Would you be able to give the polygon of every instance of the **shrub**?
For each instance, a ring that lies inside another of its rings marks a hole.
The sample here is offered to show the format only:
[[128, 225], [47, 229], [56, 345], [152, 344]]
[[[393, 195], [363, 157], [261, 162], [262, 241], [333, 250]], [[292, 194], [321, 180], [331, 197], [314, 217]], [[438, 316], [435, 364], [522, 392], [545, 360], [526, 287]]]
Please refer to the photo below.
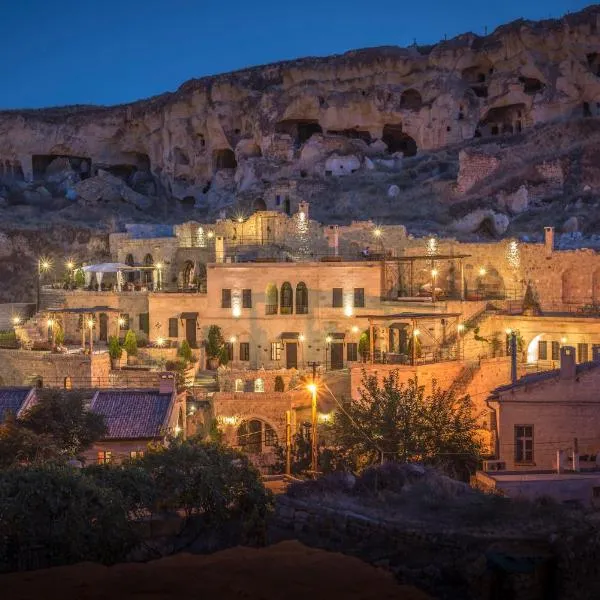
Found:
[[138, 348], [137, 339], [136, 335], [134, 331], [130, 329], [127, 332], [125, 339], [124, 348], [129, 356], [136, 356], [138, 352]]
[[221, 358], [222, 349], [224, 348], [224, 341], [220, 326], [215, 325], [211, 325], [209, 329], [206, 344], [206, 353], [209, 358]]
[[187, 340], [183, 340], [180, 345], [177, 352], [177, 356], [181, 357], [184, 361], [189, 362], [193, 362], [193, 356], [191, 348]]
[[55, 336], [55, 342], [56, 346], [62, 346], [64, 345], [65, 337], [64, 329], [62, 327], [58, 327]]
[[116, 336], [111, 336], [109, 339], [109, 344], [108, 348], [109, 354], [111, 358], [116, 360], [121, 358], [122, 354], [122, 349], [118, 339]]

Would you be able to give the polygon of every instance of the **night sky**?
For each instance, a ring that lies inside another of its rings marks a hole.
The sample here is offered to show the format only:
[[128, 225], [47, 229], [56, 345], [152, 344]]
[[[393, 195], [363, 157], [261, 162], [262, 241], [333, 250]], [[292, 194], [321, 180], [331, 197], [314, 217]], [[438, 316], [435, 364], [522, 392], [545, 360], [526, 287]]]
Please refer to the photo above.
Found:
[[578, 0], [504, 0], [489, 3], [481, 0], [410, 2], [403, 0], [300, 0], [63, 0], [54, 3], [48, 0], [5, 0], [0, 18], [0, 108], [19, 108], [74, 104], [112, 104], [126, 102], [173, 90], [188, 79], [286, 59], [334, 54], [357, 48], [386, 45], [429, 44], [468, 31], [483, 34], [486, 26], [490, 32], [499, 25], [518, 18], [537, 19], [552, 17], [579, 10], [590, 3]]

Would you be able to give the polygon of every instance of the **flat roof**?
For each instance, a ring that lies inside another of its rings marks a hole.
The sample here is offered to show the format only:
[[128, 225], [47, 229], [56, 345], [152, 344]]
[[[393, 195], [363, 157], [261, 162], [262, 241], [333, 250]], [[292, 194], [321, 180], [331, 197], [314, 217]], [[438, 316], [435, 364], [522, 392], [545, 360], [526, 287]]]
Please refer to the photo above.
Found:
[[473, 255], [467, 254], [437, 254], [433, 256], [426, 254], [424, 255], [406, 255], [395, 257], [390, 257], [385, 260], [405, 261], [416, 260], [440, 260], [459, 259], [468, 258]]
[[83, 314], [95, 312], [121, 312], [120, 309], [110, 307], [106, 306], [93, 306], [95, 307], [77, 308], [51, 308], [43, 309], [47, 312], [58, 313]]

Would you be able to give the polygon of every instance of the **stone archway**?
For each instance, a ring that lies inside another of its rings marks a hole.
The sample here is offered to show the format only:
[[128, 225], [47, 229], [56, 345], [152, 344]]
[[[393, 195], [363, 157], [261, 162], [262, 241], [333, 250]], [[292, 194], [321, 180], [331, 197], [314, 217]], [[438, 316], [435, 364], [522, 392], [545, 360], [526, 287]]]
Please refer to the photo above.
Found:
[[251, 454], [260, 454], [268, 451], [276, 446], [278, 441], [277, 435], [273, 427], [265, 421], [257, 418], [252, 418], [242, 422], [238, 428], [237, 433], [237, 444], [244, 453]]

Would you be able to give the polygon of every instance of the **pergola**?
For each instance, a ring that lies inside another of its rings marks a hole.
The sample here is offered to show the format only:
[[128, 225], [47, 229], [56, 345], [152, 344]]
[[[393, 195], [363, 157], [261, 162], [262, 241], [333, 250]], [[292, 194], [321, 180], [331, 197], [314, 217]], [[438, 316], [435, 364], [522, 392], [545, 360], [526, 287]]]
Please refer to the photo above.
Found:
[[[82, 336], [82, 348], [86, 347], [86, 329], [89, 329], [89, 335], [90, 353], [93, 349], [93, 341], [94, 343], [93, 329], [98, 321], [98, 316], [103, 313], [121, 315], [120, 310], [116, 308], [105, 306], [92, 306], [94, 307], [76, 308], [49, 308], [44, 311], [48, 314], [49, 320], [52, 318], [52, 326], [53, 347], [56, 330], [54, 321], [56, 316], [64, 317], [66, 315], [82, 315], [82, 321], [81, 332]], [[117, 317], [117, 328], [121, 326]], [[118, 338], [119, 330], [117, 329], [116, 334]]]
[[458, 268], [459, 276], [458, 287], [461, 300], [464, 300], [465, 292], [464, 279], [464, 267], [463, 260], [472, 256], [468, 254], [426, 254], [422, 255], [400, 256], [385, 259], [389, 262], [394, 262], [398, 264], [398, 282], [399, 296], [401, 290], [406, 289], [409, 297], [415, 296], [415, 267], [415, 263], [422, 261], [429, 262], [432, 274], [431, 281], [432, 297], [435, 298], [436, 277], [435, 270], [435, 265], [437, 261], [449, 261], [453, 263], [458, 260]]
[[[374, 327], [376, 323], [382, 323], [390, 330], [409, 329], [411, 342], [409, 342], [410, 355], [409, 360], [411, 365], [415, 365], [417, 360], [415, 339], [421, 334], [418, 327], [419, 323], [427, 321], [438, 320], [444, 323], [444, 331], [448, 325], [454, 332], [458, 331], [459, 320], [462, 313], [454, 312], [404, 312], [386, 315], [369, 314], [365, 315], [356, 315], [356, 319], [367, 319], [369, 324], [370, 364], [374, 363], [375, 348]], [[441, 356], [441, 348], [451, 342], [456, 351], [455, 358], [460, 355], [460, 336], [458, 335], [443, 339], [436, 338], [429, 330], [425, 330], [427, 334], [433, 341], [437, 354]], [[390, 362], [394, 362], [397, 355], [388, 352], [388, 357], [391, 358]], [[434, 358], [432, 362], [436, 362], [434, 352]]]
[[109, 273], [116, 273], [116, 279], [117, 291], [122, 291], [124, 280], [123, 273], [151, 271], [152, 273], [153, 283], [155, 287], [160, 288], [162, 284], [162, 275], [160, 265], [153, 265], [149, 266], [145, 265], [129, 265], [122, 263], [98, 263], [100, 264], [89, 265], [82, 267], [84, 274], [86, 287], [90, 287], [92, 276], [94, 274], [99, 288], [101, 286], [104, 274]]

